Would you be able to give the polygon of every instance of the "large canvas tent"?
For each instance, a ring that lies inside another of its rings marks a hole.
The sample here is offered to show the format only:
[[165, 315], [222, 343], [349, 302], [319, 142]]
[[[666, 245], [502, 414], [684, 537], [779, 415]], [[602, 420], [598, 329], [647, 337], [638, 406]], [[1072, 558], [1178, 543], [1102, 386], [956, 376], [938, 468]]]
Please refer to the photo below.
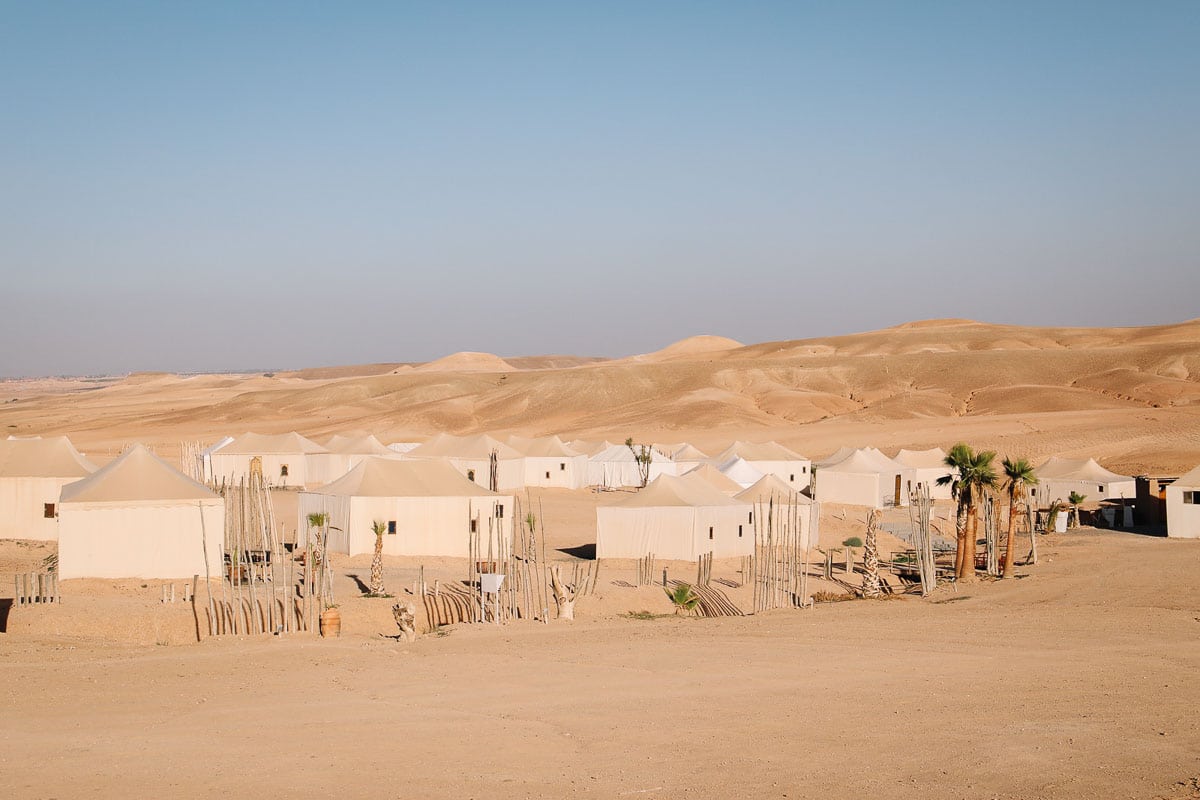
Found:
[[326, 453], [311, 454], [308, 458], [308, 463], [314, 467], [313, 476], [320, 475], [326, 477], [326, 482], [336, 480], [366, 458], [375, 457], [399, 459], [403, 455], [383, 445], [373, 434], [359, 434], [357, 435], [335, 435], [324, 445]]
[[374, 553], [375, 539], [372, 523], [382, 521], [388, 530], [383, 539], [385, 555], [467, 557], [472, 525], [479, 534], [482, 552], [486, 552], [490, 536], [494, 550], [501, 541], [511, 541], [514, 510], [513, 496], [493, 493], [469, 481], [449, 463], [439, 460], [411, 461], [368, 457], [329, 485], [301, 492], [297, 502], [298, 527], [302, 544], [308, 532], [307, 515], [319, 511], [330, 515], [329, 550], [352, 555]]
[[759, 443], [735, 441], [712, 460], [719, 465], [725, 465], [734, 460], [739, 458], [748, 463], [762, 474], [773, 474], [798, 490], [808, 487], [811, 477], [811, 460], [774, 441]]
[[497, 480], [495, 488], [500, 491], [524, 488], [524, 467], [522, 455], [513, 448], [486, 434], [462, 437], [442, 433], [405, 454], [406, 459], [446, 461], [467, 478], [479, 486], [490, 490], [490, 459], [492, 454], [496, 454]]
[[[611, 488], [638, 487], [642, 485], [639, 467], [634, 451], [627, 445], [621, 444], [611, 446], [589, 457], [587, 472], [587, 485]], [[677, 476], [677, 466], [661, 453], [656, 452], [651, 448], [651, 462], [649, 468], [649, 482], [662, 475]]]
[[1042, 505], [1057, 500], [1066, 501], [1073, 490], [1091, 501], [1124, 498], [1132, 500], [1136, 497], [1136, 482], [1133, 477], [1120, 475], [1108, 470], [1092, 459], [1071, 459], [1051, 457], [1034, 470], [1040, 482], [1030, 489], [1031, 496]]
[[740, 457], [736, 457], [720, 465], [719, 470], [722, 474], [734, 481], [742, 488], [748, 488], [756, 483], [766, 474], [775, 474], [770, 472], [765, 473]]
[[234, 484], [249, 478], [253, 461], [259, 458], [264, 484], [270, 486], [301, 487], [325, 483], [333, 477], [328, 474], [328, 461], [322, 457], [329, 452], [324, 448], [296, 432], [274, 435], [244, 433], [209, 453], [213, 482]]
[[656, 558], [670, 560], [694, 560], [702, 554], [711, 553], [718, 559], [753, 554], [754, 539], [749, 520], [751, 505], [733, 499], [711, 486], [699, 477], [660, 475], [644, 489], [613, 504], [597, 507], [597, 558], [640, 558], [652, 553]]
[[823, 503], [840, 503], [878, 508], [895, 505], [908, 506], [908, 494], [914, 483], [914, 470], [896, 462], [874, 448], [865, 448], [852, 451], [836, 463], [819, 465], [815, 486], [815, 498]]
[[[781, 529], [783, 524], [794, 519], [799, 523], [799, 546], [805, 550], [811, 549], [815, 543], [811, 541], [811, 527], [812, 499], [797, 491], [774, 474], [766, 474], [758, 482], [735, 495], [734, 499], [751, 504], [763, 514], [775, 514], [772, 523], [777, 531]], [[760, 518], [760, 524], [766, 521]]]
[[531, 438], [511, 436], [508, 443], [524, 457], [524, 486], [576, 489], [586, 486], [588, 457], [564, 443], [558, 436]]
[[1182, 476], [1166, 487], [1167, 537], [1194, 539], [1200, 538], [1200, 465]]
[[59, 571], [62, 578], [190, 578], [195, 575], [221, 576], [225, 510], [222, 498], [174, 468], [139, 444], [90, 476], [63, 487], [59, 507]]
[[742, 491], [744, 487], [723, 473], [710, 463], [703, 463], [687, 471], [683, 476], [703, 479], [715, 488], [727, 495], [733, 496]]
[[66, 436], [43, 438], [11, 438], [0, 441], [0, 538], [50, 541], [58, 539], [57, 505], [62, 487], [95, 472], [96, 467], [78, 452]]
[[913, 487], [923, 484], [927, 486], [931, 498], [937, 500], [952, 500], [952, 486], [948, 483], [939, 485], [938, 480], [951, 474], [951, 469], [945, 465], [947, 453], [939, 447], [925, 450], [915, 450], [901, 449], [893, 460], [900, 464], [913, 470]]

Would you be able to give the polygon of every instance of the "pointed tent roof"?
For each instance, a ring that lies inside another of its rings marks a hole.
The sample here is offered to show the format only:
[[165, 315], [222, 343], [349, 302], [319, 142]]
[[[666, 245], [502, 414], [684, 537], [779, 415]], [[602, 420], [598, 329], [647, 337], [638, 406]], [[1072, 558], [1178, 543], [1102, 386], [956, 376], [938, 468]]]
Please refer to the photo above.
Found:
[[610, 506], [612, 507], [631, 508], [680, 507], [740, 506], [745, 504], [735, 500], [698, 477], [678, 477], [663, 474], [639, 492]]
[[1199, 465], [1181, 476], [1174, 482], [1174, 486], [1185, 487], [1200, 487], [1200, 467]]
[[486, 434], [462, 437], [442, 433], [407, 453], [413, 458], [449, 458], [472, 459], [488, 459], [492, 451], [496, 451], [499, 460], [518, 459], [522, 457], [518, 451], [506, 444]]
[[950, 469], [945, 465], [946, 451], [936, 447], [925, 450], [915, 450], [901, 449], [893, 460], [905, 466], [924, 469], [943, 468]]
[[684, 443], [668, 453], [674, 461], [705, 461], [709, 459], [708, 455], [689, 443]]
[[73, 478], [82, 478], [96, 471], [97, 467], [81, 455], [66, 436], [43, 438], [10, 438], [0, 442], [0, 477]]
[[750, 503], [767, 502], [774, 498], [777, 503], [806, 505], [813, 503], [810, 497], [798, 491], [773, 473], [768, 473], [756, 483], [735, 495], [735, 499]]
[[720, 466], [720, 472], [742, 487], [748, 487], [762, 479], [763, 473], [741, 457], [735, 457]]
[[309, 491], [316, 494], [368, 497], [455, 497], [494, 496], [495, 494], [467, 479], [449, 464], [442, 461], [417, 461], [372, 457], [365, 459], [337, 480]]
[[372, 433], [360, 436], [352, 436], [334, 435], [326, 444], [326, 449], [331, 453], [350, 455], [368, 455], [395, 456], [396, 452], [385, 447]]
[[833, 453], [815, 463], [816, 466], [822, 468], [836, 464], [844, 460], [858, 450], [851, 447], [843, 446]]
[[582, 439], [575, 439], [568, 443], [570, 447], [590, 457], [612, 446], [612, 443], [607, 441], [596, 442]]
[[556, 435], [551, 436], [528, 438], [516, 436], [510, 436], [508, 440], [509, 445], [522, 454], [530, 457], [561, 458], [573, 458], [584, 454], [565, 443]]
[[[592, 462], [636, 462], [635, 453], [630, 447], [624, 444], [613, 444], [589, 457]], [[652, 463], [670, 462], [672, 459], [652, 449]], [[640, 443], [635, 443], [635, 447], [640, 447]]]
[[201, 484], [184, 475], [141, 444], [137, 444], [123, 454], [90, 476], [63, 487], [60, 498], [62, 503], [218, 500], [219, 496]]
[[691, 476], [701, 478], [719, 490], [727, 494], [732, 495], [742, 491], [743, 487], [734, 480], [724, 474], [710, 463], [704, 463], [684, 473], [684, 477]]
[[713, 459], [720, 463], [725, 463], [736, 458], [741, 458], [748, 461], [777, 461], [804, 460], [804, 457], [774, 441], [759, 443], [740, 441], [735, 441]]
[[325, 448], [293, 431], [285, 434], [267, 435], [248, 432], [236, 437], [218, 451], [223, 454], [246, 455], [309, 453], [324, 453], [328, 452]]
[[1051, 457], [1035, 470], [1039, 480], [1081, 481], [1099, 483], [1107, 483], [1117, 481], [1132, 481], [1132, 477], [1120, 475], [1110, 471], [1103, 467], [1093, 459], [1068, 459], [1056, 457]]
[[901, 465], [872, 448], [864, 448], [853, 452], [837, 463], [826, 465], [822, 465], [821, 469], [829, 471], [856, 473], [873, 473], [892, 472], [908, 468]]

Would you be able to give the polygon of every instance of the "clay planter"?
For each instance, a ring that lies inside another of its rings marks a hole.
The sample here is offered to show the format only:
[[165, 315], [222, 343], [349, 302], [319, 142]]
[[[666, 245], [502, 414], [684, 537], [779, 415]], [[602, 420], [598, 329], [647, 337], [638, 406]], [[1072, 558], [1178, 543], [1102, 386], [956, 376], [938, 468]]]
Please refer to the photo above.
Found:
[[331, 608], [322, 612], [320, 616], [320, 632], [322, 637], [336, 637], [340, 636], [341, 623], [340, 610]]

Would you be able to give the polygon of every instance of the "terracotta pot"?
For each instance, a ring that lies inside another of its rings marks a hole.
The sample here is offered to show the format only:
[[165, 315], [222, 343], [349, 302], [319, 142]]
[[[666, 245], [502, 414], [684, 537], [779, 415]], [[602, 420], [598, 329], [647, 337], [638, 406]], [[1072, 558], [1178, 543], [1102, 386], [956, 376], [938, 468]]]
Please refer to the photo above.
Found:
[[320, 614], [320, 632], [323, 637], [335, 637], [340, 636], [341, 623], [340, 612], [338, 609], [327, 609]]

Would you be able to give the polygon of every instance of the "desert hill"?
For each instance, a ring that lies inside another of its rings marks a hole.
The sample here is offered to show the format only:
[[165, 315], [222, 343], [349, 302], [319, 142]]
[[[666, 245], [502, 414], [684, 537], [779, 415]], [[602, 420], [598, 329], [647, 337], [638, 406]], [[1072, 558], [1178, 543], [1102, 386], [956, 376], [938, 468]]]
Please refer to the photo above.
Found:
[[153, 376], [93, 389], [27, 397], [0, 405], [0, 432], [68, 434], [93, 451], [136, 438], [170, 449], [183, 439], [212, 440], [230, 431], [298, 431], [319, 438], [351, 428], [373, 431], [385, 441], [422, 438], [438, 431], [548, 433], [582, 438], [689, 440], [702, 447], [719, 447], [734, 439], [775, 439], [810, 456], [822, 456], [843, 445], [874, 445], [883, 448], [946, 446], [960, 439], [1020, 456], [1093, 455], [1126, 472], [1184, 469], [1200, 463], [1200, 320], [1143, 328], [1037, 328], [940, 319], [851, 335], [748, 345], [712, 337], [685, 340], [649, 358], [609, 361], [555, 357], [509, 361], [489, 354], [459, 353], [417, 368], [375, 364], [364, 374], [318, 376], [305, 371], [274, 376]]

